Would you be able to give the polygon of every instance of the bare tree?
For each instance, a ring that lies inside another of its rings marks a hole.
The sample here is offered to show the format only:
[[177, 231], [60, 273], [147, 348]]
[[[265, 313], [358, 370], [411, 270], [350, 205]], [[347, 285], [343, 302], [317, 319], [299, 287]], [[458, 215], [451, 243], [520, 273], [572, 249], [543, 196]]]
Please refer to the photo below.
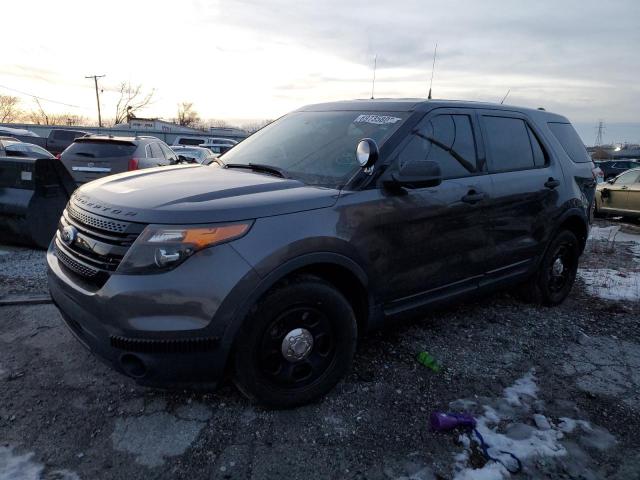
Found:
[[31, 123], [38, 124], [49, 125], [53, 123], [53, 118], [48, 114], [46, 112], [42, 106], [38, 98], [33, 97], [34, 102], [37, 108], [26, 113], [26, 117]]
[[242, 128], [250, 133], [253, 133], [273, 122], [273, 119], [261, 119], [259, 120], [255, 120], [246, 122], [242, 124]]
[[19, 107], [19, 97], [0, 95], [0, 123], [9, 123], [13, 122], [18, 119], [21, 114]]
[[199, 123], [200, 119], [199, 115], [193, 108], [193, 103], [189, 102], [183, 102], [178, 105], [178, 114], [177, 123], [182, 126], [194, 126]]
[[142, 85], [133, 86], [128, 82], [122, 82], [119, 87], [120, 98], [119, 99], [116, 106], [116, 113], [114, 121], [116, 125], [130, 120], [130, 118], [135, 118], [135, 113], [152, 103], [153, 97], [155, 92], [155, 88], [144, 94]]

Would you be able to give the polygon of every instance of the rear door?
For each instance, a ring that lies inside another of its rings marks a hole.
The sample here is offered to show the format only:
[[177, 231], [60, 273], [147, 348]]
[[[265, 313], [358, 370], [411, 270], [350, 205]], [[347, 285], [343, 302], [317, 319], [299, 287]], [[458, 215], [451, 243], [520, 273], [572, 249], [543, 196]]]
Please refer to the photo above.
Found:
[[486, 283], [522, 274], [529, 270], [536, 257], [542, 253], [545, 243], [550, 236], [555, 218], [560, 214], [559, 201], [565, 188], [561, 167], [550, 155], [541, 141], [541, 134], [525, 116], [514, 112], [483, 110], [480, 115], [483, 136], [487, 151], [488, 170], [493, 184], [494, 200], [488, 212], [492, 242], [495, 247], [495, 254], [488, 263]]
[[61, 156], [61, 160], [76, 182], [85, 183], [109, 175], [126, 171], [136, 149], [136, 145], [129, 141], [105, 139], [82, 139], [77, 140], [66, 149]]

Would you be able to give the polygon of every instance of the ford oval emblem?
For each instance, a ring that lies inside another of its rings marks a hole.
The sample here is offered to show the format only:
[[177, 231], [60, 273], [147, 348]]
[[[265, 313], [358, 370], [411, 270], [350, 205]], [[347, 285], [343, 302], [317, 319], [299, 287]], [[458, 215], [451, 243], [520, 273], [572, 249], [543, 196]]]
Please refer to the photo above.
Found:
[[77, 230], [74, 226], [69, 226], [64, 227], [61, 233], [61, 239], [66, 245], [70, 245], [76, 240], [78, 231]]

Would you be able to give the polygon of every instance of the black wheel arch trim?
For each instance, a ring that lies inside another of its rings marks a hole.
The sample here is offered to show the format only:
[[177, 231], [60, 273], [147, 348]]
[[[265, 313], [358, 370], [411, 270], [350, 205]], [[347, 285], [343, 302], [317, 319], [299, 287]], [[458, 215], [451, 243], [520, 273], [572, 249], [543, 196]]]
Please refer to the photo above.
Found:
[[264, 276], [244, 301], [236, 310], [225, 330], [219, 347], [225, 351], [225, 360], [227, 364], [238, 332], [244, 320], [255, 303], [271, 288], [291, 273], [304, 268], [322, 264], [332, 264], [347, 269], [359, 280], [366, 291], [369, 305], [368, 325], [372, 327], [383, 322], [382, 309], [374, 305], [373, 297], [368, 290], [369, 280], [365, 271], [360, 265], [350, 258], [338, 253], [330, 252], [315, 252], [301, 255], [287, 261]]
[[[584, 249], [588, 236], [590, 227], [590, 223], [586, 212], [581, 208], [575, 207], [571, 207], [560, 215], [556, 221], [556, 225], [553, 229], [543, 253], [538, 261], [540, 262], [546, 253], [553, 240], [558, 234], [565, 223], [571, 218], [575, 218], [583, 224], [586, 234], [583, 242], [581, 242], [580, 249], [580, 254]], [[578, 238], [579, 242], [580, 238]]]

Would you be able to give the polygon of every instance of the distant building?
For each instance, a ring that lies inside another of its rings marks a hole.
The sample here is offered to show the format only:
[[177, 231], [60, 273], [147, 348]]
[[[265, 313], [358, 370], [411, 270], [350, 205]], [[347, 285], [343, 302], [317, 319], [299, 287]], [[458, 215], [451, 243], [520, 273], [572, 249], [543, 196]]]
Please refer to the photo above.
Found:
[[126, 123], [117, 124], [112, 128], [139, 130], [152, 130], [158, 132], [191, 134], [204, 135], [205, 133], [201, 130], [183, 126], [167, 121], [154, 118], [145, 118], [133, 117]]

